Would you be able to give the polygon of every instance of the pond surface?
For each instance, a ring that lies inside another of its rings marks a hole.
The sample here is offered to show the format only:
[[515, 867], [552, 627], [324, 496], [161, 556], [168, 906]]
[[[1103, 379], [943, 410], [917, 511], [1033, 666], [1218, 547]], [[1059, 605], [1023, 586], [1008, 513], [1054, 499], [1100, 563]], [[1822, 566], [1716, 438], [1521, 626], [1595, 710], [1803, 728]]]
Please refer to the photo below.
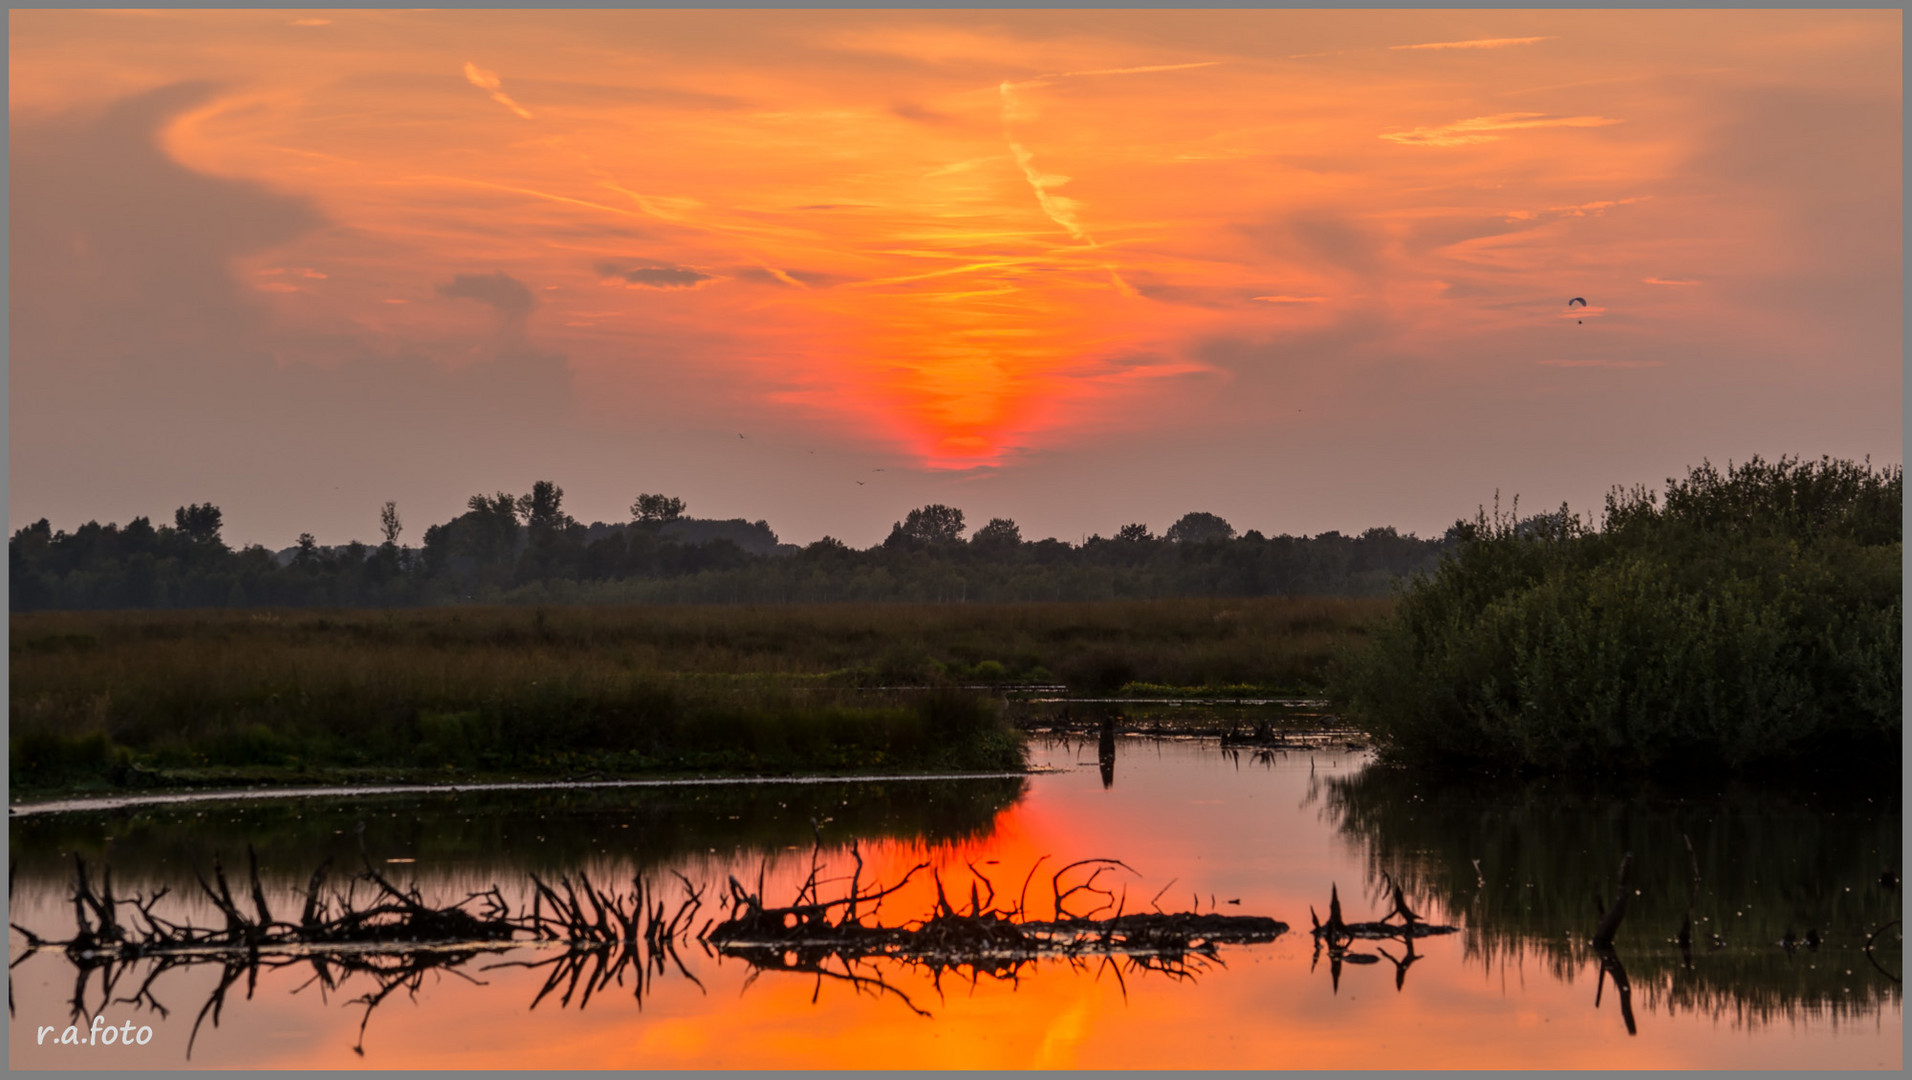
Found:
[[[964, 908], [978, 879], [1010, 895], [1025, 882], [1032, 915], [1050, 917], [1053, 868], [1083, 858], [1122, 860], [1098, 878], [1129, 912], [1152, 910], [1271, 916], [1290, 928], [1271, 942], [1229, 946], [1154, 970], [1089, 954], [976, 972], [877, 959], [856, 968], [863, 980], [765, 967], [684, 940], [672, 956], [546, 990], [561, 951], [545, 945], [456, 950], [386, 976], [292, 962], [253, 968], [137, 961], [120, 971], [103, 1010], [101, 977], [13, 932], [11, 1067], [662, 1067], [1901, 1068], [1900, 895], [1880, 874], [1900, 868], [1900, 792], [1595, 790], [1552, 784], [1455, 787], [1368, 766], [1366, 753], [1325, 738], [1273, 750], [1218, 747], [1215, 738], [1038, 736], [1033, 761], [1058, 770], [1021, 778], [393, 794], [154, 805], [13, 817], [11, 920], [45, 938], [72, 936], [72, 852], [112, 868], [117, 896], [171, 888], [155, 911], [210, 926], [221, 919], [194, 879], [218, 851], [239, 880], [252, 844], [270, 903], [296, 909], [315, 865], [332, 855], [340, 882], [367, 851], [381, 872], [444, 904], [495, 885], [512, 906], [528, 903], [527, 879], [585, 872], [601, 886], [642, 879], [673, 910], [689, 882], [716, 894], [733, 876], [771, 902], [788, 903], [819, 860], [826, 876], [849, 873], [854, 840], [864, 882], [895, 883], [924, 861]], [[1309, 908], [1326, 918], [1331, 886], [1350, 921], [1380, 918], [1392, 906], [1391, 881], [1420, 916], [1461, 930], [1415, 941], [1357, 941], [1334, 956], [1316, 949]], [[1629, 904], [1613, 944], [1628, 980], [1627, 1015], [1589, 940], [1630, 850]], [[107, 1024], [152, 1028], [145, 1046], [61, 1046], [35, 1033], [72, 1024], [76, 991]], [[937, 893], [927, 870], [882, 903], [884, 924], [929, 915]], [[1690, 946], [1674, 940], [1690, 917]]]

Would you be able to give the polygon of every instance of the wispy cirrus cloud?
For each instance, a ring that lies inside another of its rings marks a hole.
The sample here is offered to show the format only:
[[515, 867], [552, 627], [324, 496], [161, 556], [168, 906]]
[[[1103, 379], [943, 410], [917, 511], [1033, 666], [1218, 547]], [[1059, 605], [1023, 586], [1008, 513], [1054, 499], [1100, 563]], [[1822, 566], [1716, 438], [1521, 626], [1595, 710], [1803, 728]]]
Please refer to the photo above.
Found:
[[[1005, 140], [1044, 214], [1068, 232], [1071, 237], [1093, 248], [1101, 247], [1082, 223], [1077, 212], [1081, 204], [1076, 200], [1055, 193], [1055, 189], [1069, 182], [1070, 176], [1046, 173], [1036, 169], [1033, 153], [1015, 138], [1012, 127], [1014, 121], [1027, 115], [1015, 97], [1016, 84], [1004, 80], [999, 87], [1002, 104], [1002, 121]], [[1132, 299], [1142, 296], [1122, 275], [1114, 263], [1104, 263], [1100, 268], [1106, 271], [1111, 287], [1119, 294]], [[1170, 67], [1207, 65], [1171, 65]], [[1120, 73], [1115, 69], [1109, 69], [1108, 73]]]
[[1498, 141], [1511, 131], [1554, 127], [1598, 127], [1619, 124], [1621, 120], [1597, 116], [1553, 116], [1542, 113], [1518, 112], [1470, 118], [1443, 125], [1416, 128], [1406, 131], [1380, 134], [1380, 138], [1408, 145], [1427, 146], [1453, 146]]
[[503, 92], [501, 80], [495, 72], [477, 67], [474, 63], [467, 61], [464, 66], [464, 73], [467, 79], [473, 86], [489, 92], [492, 99], [505, 107], [523, 119], [532, 119], [532, 114]]
[[1562, 216], [1599, 216], [1608, 209], [1618, 206], [1634, 204], [1648, 200], [1652, 196], [1635, 196], [1614, 200], [1601, 200], [1570, 206], [1553, 207], [1549, 212]]
[[1140, 74], [1195, 69], [1219, 65], [1224, 61], [1201, 61], [1184, 63], [1097, 69], [1065, 72], [1042, 76], [1046, 78], [1113, 75]]
[[1554, 40], [1556, 36], [1538, 36], [1534, 37], [1474, 39], [1459, 41], [1397, 45], [1388, 47], [1393, 51], [1410, 50], [1493, 49], [1535, 43], [1548, 40]]
[[1033, 153], [1016, 140], [1011, 130], [1012, 121], [1022, 114], [1012, 84], [1006, 81], [999, 86], [1002, 103], [1002, 112], [1005, 140], [1044, 214], [1066, 230], [1072, 238], [1094, 244], [1093, 238], [1089, 238], [1076, 213], [1080, 205], [1076, 200], [1055, 193], [1055, 189], [1067, 184], [1071, 178], [1065, 175], [1043, 173], [1036, 168]]
[[743, 281], [802, 289], [828, 288], [855, 280], [847, 275], [810, 269], [791, 269], [773, 266], [767, 262], [759, 262], [754, 265], [730, 267], [722, 271], [723, 276]]
[[1070, 178], [1064, 175], [1043, 173], [1035, 167], [1033, 154], [1018, 142], [1010, 141], [1009, 146], [1026, 180], [1032, 189], [1040, 207], [1049, 218], [1068, 232], [1073, 239], [1082, 240], [1087, 236], [1076, 212], [1080, 204], [1072, 198], [1056, 194], [1054, 190], [1067, 183]]

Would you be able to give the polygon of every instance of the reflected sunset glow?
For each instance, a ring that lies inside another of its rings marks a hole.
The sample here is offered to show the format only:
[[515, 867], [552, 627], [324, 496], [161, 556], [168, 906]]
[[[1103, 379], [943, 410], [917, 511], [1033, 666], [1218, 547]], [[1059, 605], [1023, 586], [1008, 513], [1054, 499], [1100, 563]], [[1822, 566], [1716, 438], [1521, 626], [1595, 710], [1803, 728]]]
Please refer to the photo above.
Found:
[[[1094, 744], [1039, 743], [1036, 761], [1052, 768], [960, 840], [863, 836], [863, 886], [894, 884], [921, 862], [935, 868], [884, 900], [876, 922], [893, 927], [931, 914], [940, 880], [953, 907], [969, 909], [972, 864], [997, 887], [996, 908], [1013, 907], [1026, 880], [1031, 915], [1049, 918], [1058, 865], [1078, 858], [1118, 858], [1129, 867], [1100, 877], [1126, 911], [1213, 911], [1280, 918], [1290, 929], [1270, 943], [1224, 946], [1180, 979], [1088, 955], [1024, 963], [1013, 979], [871, 959], [855, 969], [886, 984], [851, 986], [840, 960], [824, 964], [830, 976], [762, 968], [683, 941], [677, 955], [696, 983], [667, 961], [644, 986], [608, 981], [584, 1003], [580, 986], [539, 995], [550, 968], [492, 967], [498, 959], [536, 963], [558, 953], [529, 946], [461, 968], [471, 979], [427, 976], [415, 1001], [396, 993], [371, 1014], [361, 1058], [354, 1053], [367, 982], [351, 982], [321, 1001], [304, 966], [265, 974], [250, 997], [228, 999], [222, 1025], [201, 1031], [193, 1066], [432, 1068], [1272, 1068], [1491, 1068], [1894, 1067], [1903, 1015], [1899, 991], [1855, 955], [1868, 917], [1891, 906], [1890, 896], [1858, 896], [1878, 850], [1897, 849], [1897, 811], [1841, 813], [1849, 829], [1814, 868], [1764, 858], [1748, 843], [1769, 833], [1728, 804], [1698, 800], [1686, 810], [1698, 849], [1750, 867], [1771, 890], [1702, 895], [1697, 911], [1727, 916], [1789, 895], [1827, 938], [1818, 952], [1784, 953], [1776, 943], [1724, 926], [1732, 942], [1682, 966], [1648, 897], [1624, 925], [1617, 944], [1631, 969], [1638, 1034], [1625, 1033], [1610, 984], [1596, 1007], [1594, 964], [1558, 961], [1559, 932], [1495, 924], [1534, 907], [1513, 879], [1508, 910], [1449, 904], [1416, 889], [1415, 910], [1463, 931], [1424, 939], [1397, 987], [1398, 941], [1362, 942], [1334, 984], [1330, 961], [1315, 953], [1307, 921], [1335, 885], [1350, 920], [1384, 910], [1373, 845], [1347, 829], [1330, 788], [1357, 776], [1366, 755], [1335, 750], [1285, 753], [1259, 765], [1203, 743], [1118, 738], [1112, 787], [1103, 787]], [[601, 792], [583, 809], [548, 803], [510, 816], [512, 842], [463, 866], [445, 829], [491, 812], [431, 795], [412, 807], [428, 829], [373, 803], [373, 850], [407, 837], [420, 858], [388, 873], [417, 874], [429, 896], [453, 898], [501, 881], [515, 906], [530, 861], [548, 859], [548, 829], [596, 830], [612, 842], [592, 861], [536, 871], [550, 881], [583, 867], [600, 887], [615, 887], [635, 870], [616, 820], [629, 813], [635, 830], [664, 821]], [[710, 889], [700, 923], [731, 876], [773, 904], [791, 902], [812, 868], [808, 801], [774, 846], [703, 847], [642, 868], [668, 909], [683, 898], [673, 870]], [[149, 1054], [95, 1055], [101, 1063], [181, 1064], [193, 1014], [217, 982], [217, 965], [169, 972], [155, 984], [172, 1018], [140, 1013], [159, 1035]], [[13, 918], [50, 930], [71, 917], [60, 865], [40, 838], [29, 850]], [[61, 956], [43, 953], [15, 970], [22, 1021], [40, 1022], [75, 982]], [[816, 814], [823, 835], [821, 895], [842, 896], [853, 871], [844, 821]], [[799, 805], [800, 793], [763, 789], [704, 804], [658, 793], [686, 823], [719, 807]], [[1494, 884], [1519, 869], [1521, 850], [1481, 846], [1480, 866], [1452, 866], [1471, 890], [1477, 872]], [[1568, 937], [1592, 925], [1588, 897], [1561, 879], [1534, 883], [1572, 914]], [[178, 865], [122, 864], [121, 889], [145, 889], [162, 879], [192, 890]], [[272, 896], [298, 895], [306, 859], [283, 845]], [[1389, 812], [1407, 818], [1452, 812], [1487, 822], [1505, 815], [1408, 799]], [[71, 1061], [15, 1038], [14, 1067]], [[306, 815], [347, 826], [360, 809], [313, 802]], [[196, 821], [190, 809], [158, 817], [150, 836]], [[1767, 822], [1787, 834], [1805, 818], [1781, 808]], [[1546, 851], [1566, 836], [1541, 829], [1524, 845]], [[22, 819], [30, 829], [58, 826], [45, 817]]]

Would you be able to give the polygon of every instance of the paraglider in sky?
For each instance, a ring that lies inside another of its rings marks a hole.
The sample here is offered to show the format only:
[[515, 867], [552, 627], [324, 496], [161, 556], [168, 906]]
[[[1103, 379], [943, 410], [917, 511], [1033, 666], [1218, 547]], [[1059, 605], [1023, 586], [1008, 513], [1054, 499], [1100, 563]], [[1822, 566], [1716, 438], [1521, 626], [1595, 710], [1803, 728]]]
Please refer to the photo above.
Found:
[[[1568, 301], [1567, 307], [1571, 310], [1576, 304], [1583, 308], [1587, 306], [1586, 300], [1581, 297], [1574, 297]], [[1576, 320], [1577, 325], [1582, 324], [1584, 320]]]

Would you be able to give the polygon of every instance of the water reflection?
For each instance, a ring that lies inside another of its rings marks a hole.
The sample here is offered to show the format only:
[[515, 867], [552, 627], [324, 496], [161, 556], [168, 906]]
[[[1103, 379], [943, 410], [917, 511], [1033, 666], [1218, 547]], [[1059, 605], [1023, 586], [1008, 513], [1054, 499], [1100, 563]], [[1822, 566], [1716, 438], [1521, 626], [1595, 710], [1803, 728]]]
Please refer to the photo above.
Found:
[[[1481, 785], [1428, 781], [1405, 770], [1374, 768], [1322, 782], [1317, 792], [1341, 831], [1364, 849], [1370, 873], [1399, 879], [1414, 897], [1467, 915], [1469, 956], [1486, 965], [1537, 953], [1557, 976], [1597, 967], [1600, 986], [1614, 982], [1628, 1031], [1633, 1031], [1632, 988], [1639, 985], [1654, 1012], [1693, 1012], [1756, 1026], [1808, 1016], [1856, 1017], [1901, 1000], [1896, 977], [1876, 977], [1866, 940], [1899, 914], [1899, 897], [1880, 883], [1879, 867], [1899, 858], [1902, 827], [1898, 793], [1867, 795], [1739, 785], [1682, 789], [1648, 785], [1629, 790], [1552, 780]], [[1622, 911], [1612, 947], [1598, 941], [1601, 920]], [[1608, 905], [1618, 868], [1629, 856], [1633, 861], [1625, 889]]]
[[[297, 918], [275, 914], [254, 853], [248, 850], [244, 877], [230, 877], [216, 853], [209, 877], [193, 868], [201, 899], [224, 920], [202, 924], [160, 906], [171, 889], [116, 894], [111, 869], [95, 872], [76, 854], [71, 887], [72, 937], [54, 941], [16, 924], [27, 945], [11, 966], [56, 949], [78, 972], [68, 1010], [74, 1026], [95, 1026], [114, 1003], [171, 1016], [154, 984], [174, 968], [217, 967], [221, 976], [196, 1014], [184, 1048], [188, 1059], [208, 1017], [217, 1029], [231, 989], [244, 977], [249, 1000], [261, 977], [309, 966], [322, 996], [365, 982], [372, 987], [350, 1003], [362, 1006], [354, 1052], [364, 1054], [366, 1029], [374, 1012], [401, 988], [414, 998], [428, 974], [473, 978], [462, 969], [478, 958], [530, 946], [550, 949], [542, 959], [505, 959], [482, 967], [546, 972], [531, 1009], [562, 988], [558, 1007], [584, 1006], [629, 973], [636, 1002], [669, 965], [701, 991], [705, 984], [682, 958], [680, 947], [743, 960], [753, 971], [803, 975], [843, 982], [857, 992], [892, 996], [917, 1017], [933, 1016], [892, 981], [898, 971], [926, 972], [940, 998], [944, 974], [1019, 986], [1023, 974], [1045, 961], [1061, 961], [1077, 971], [1109, 971], [1126, 992], [1127, 974], [1159, 974], [1184, 983], [1218, 963], [1221, 946], [1272, 942], [1289, 928], [1266, 916], [1127, 911], [1127, 897], [1099, 884], [1106, 873], [1133, 870], [1115, 858], [1088, 858], [1049, 868], [1047, 910], [1029, 890], [1047, 856], [1033, 864], [1012, 900], [971, 860], [967, 909], [932, 861], [919, 862], [893, 884], [868, 879], [860, 842], [851, 843], [848, 887], [830, 890], [846, 876], [827, 874], [820, 828], [806, 876], [787, 905], [769, 900], [761, 875], [753, 893], [732, 874], [716, 893], [718, 914], [697, 924], [710, 888], [672, 870], [683, 891], [674, 908], [655, 882], [635, 874], [627, 889], [599, 886], [583, 871], [548, 882], [529, 874], [530, 907], [515, 911], [498, 884], [451, 903], [429, 900], [420, 886], [399, 887], [363, 845], [360, 870], [341, 885], [326, 859], [310, 877]], [[934, 887], [934, 907], [920, 917], [882, 920], [883, 901], [906, 891], [920, 872]]]
[[1112, 713], [1103, 717], [1100, 724], [1098, 747], [1099, 771], [1104, 789], [1113, 787], [1116, 755], [1115, 742], [1115, 732], [1116, 718]]
[[[1828, 1064], [1897, 1066], [1900, 1015], [1897, 877], [1899, 802], [1740, 787], [1714, 791], [1432, 784], [1393, 770], [1363, 769], [1364, 757], [1275, 717], [1263, 733], [1244, 718], [1228, 742], [1184, 709], [1161, 738], [1134, 734], [1152, 721], [1118, 706], [1074, 712], [1034, 744], [1038, 764], [1059, 770], [1023, 779], [765, 789], [638, 789], [163, 807], [13, 820], [14, 920], [44, 936], [71, 935], [72, 851], [113, 866], [120, 895], [172, 885], [173, 914], [221, 924], [193, 874], [220, 850], [234, 866], [252, 842], [275, 913], [323, 857], [356, 867], [361, 833], [375, 868], [438, 905], [498, 885], [515, 912], [534, 900], [526, 881], [643, 883], [646, 918], [673, 922], [690, 888], [795, 897], [822, 857], [828, 879], [897, 882], [919, 863], [932, 867], [886, 900], [885, 926], [1004, 908], [1028, 879], [1030, 918], [1057, 920], [1044, 877], [1064, 856], [1122, 860], [1094, 883], [1108, 911], [1265, 915], [1295, 923], [1346, 904], [1343, 932], [1187, 950], [1172, 964], [1087, 950], [1023, 958], [984, 948], [966, 956], [784, 947], [724, 948], [700, 937], [715, 910], [654, 943], [641, 933], [603, 942], [455, 942], [396, 955], [338, 948], [74, 965], [58, 951], [25, 957], [15, 934], [20, 1032], [55, 1022], [51, 1013], [139, 1010], [162, 1039], [144, 1056], [99, 1065], [181, 1062], [203, 1010], [193, 1064], [315, 1067], [359, 1060], [396, 1068], [478, 1064], [681, 1067], [1392, 1066], [1569, 1067]], [[15, 1067], [83, 1062], [14, 1037]], [[1626, 909], [1608, 949], [1592, 940], [1619, 895]], [[1619, 865], [1633, 851], [1629, 891], [1616, 894]]]
[[821, 783], [767, 788], [716, 784], [694, 787], [477, 792], [451, 797], [427, 793], [347, 799], [309, 798], [229, 804], [180, 804], [122, 809], [103, 814], [57, 814], [16, 817], [9, 823], [15, 879], [24, 887], [65, 887], [74, 852], [97, 864], [109, 862], [123, 882], [186, 887], [216, 851], [234, 855], [252, 846], [264, 867], [292, 881], [327, 857], [347, 866], [356, 863], [361, 842], [381, 858], [402, 859], [467, 876], [571, 871], [588, 862], [614, 857], [647, 868], [701, 855], [754, 856], [812, 846], [819, 827], [835, 838], [907, 838], [934, 846], [968, 842], [988, 834], [1001, 811], [1025, 795], [1027, 778], [977, 780]]

